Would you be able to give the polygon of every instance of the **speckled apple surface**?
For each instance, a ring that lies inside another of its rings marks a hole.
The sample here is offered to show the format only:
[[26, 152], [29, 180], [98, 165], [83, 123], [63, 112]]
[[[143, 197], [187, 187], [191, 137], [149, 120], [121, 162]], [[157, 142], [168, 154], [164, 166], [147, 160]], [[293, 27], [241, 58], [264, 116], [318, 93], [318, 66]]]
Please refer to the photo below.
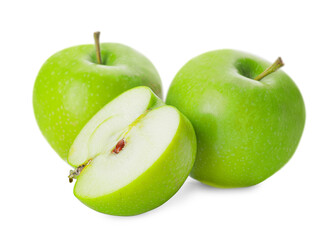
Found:
[[[74, 189], [75, 196], [86, 205], [95, 210], [103, 213], [115, 215], [137, 215], [153, 209], [164, 203], [176, 193], [188, 176], [194, 163], [196, 151], [196, 140], [194, 130], [189, 120], [174, 107], [165, 105], [148, 87], [137, 87], [122, 94], [102, 108], [83, 128], [72, 145], [68, 159], [69, 164], [75, 167], [87, 163], [78, 177]], [[113, 150], [120, 140], [125, 143], [122, 149], [117, 154]]]
[[285, 165], [292, 156], [296, 149], [302, 134], [305, 122], [305, 107], [300, 91], [290, 77], [280, 69], [258, 81], [252, 80], [272, 64], [251, 54], [233, 50], [218, 50], [203, 54], [189, 61], [175, 76], [168, 93], [166, 103], [176, 107], [189, 118], [195, 128], [198, 144], [197, 158], [191, 174], [192, 177], [212, 186], [223, 187], [242, 187], [254, 185], [261, 182], [269, 177]]
[[41, 131], [52, 147], [63, 159], [67, 159], [68, 151], [78, 133], [91, 117], [107, 103], [123, 92], [134, 87], [142, 85], [150, 87], [158, 96], [162, 97], [161, 81], [156, 69], [148, 59], [133, 49], [124, 45], [113, 43], [103, 43], [101, 47], [102, 64], [97, 64], [95, 49], [95, 45], [82, 45], [65, 49], [55, 54], [49, 58], [41, 68], [36, 80], [33, 93], [33, 104], [36, 119]]

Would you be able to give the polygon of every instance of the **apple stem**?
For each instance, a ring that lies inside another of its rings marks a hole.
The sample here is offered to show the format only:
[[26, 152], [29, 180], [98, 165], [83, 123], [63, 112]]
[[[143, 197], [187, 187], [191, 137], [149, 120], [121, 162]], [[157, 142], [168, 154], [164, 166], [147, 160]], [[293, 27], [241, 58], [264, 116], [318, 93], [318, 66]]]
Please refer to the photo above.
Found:
[[284, 66], [284, 64], [281, 58], [279, 57], [271, 66], [266, 69], [260, 74], [255, 78], [254, 79], [254, 80], [258, 80], [259, 81], [266, 76], [274, 72], [283, 66]]
[[96, 51], [96, 56], [98, 64], [102, 64], [101, 54], [100, 47], [100, 39], [99, 41], [100, 36], [100, 32], [98, 31], [96, 32], [94, 32], [94, 36]]

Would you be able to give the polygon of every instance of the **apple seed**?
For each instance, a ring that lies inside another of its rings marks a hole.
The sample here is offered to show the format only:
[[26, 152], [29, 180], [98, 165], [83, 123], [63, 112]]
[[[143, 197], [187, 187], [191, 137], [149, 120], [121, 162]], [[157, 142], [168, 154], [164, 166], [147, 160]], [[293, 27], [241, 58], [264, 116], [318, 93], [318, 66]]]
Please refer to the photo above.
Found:
[[123, 139], [119, 141], [116, 146], [112, 151], [112, 153], [118, 154], [123, 148], [125, 145], [125, 140]]

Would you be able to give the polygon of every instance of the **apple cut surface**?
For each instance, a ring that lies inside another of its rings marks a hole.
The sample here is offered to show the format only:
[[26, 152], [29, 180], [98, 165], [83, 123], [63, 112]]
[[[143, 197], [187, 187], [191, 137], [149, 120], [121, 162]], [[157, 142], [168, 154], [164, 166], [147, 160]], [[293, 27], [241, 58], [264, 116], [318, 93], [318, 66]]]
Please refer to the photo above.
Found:
[[75, 196], [86, 205], [100, 212], [116, 215], [136, 215], [152, 209], [164, 203], [179, 189], [189, 174], [194, 162], [196, 150], [196, 143], [194, 131], [190, 123], [178, 110], [173, 107], [165, 105], [146, 87], [139, 87], [126, 92], [108, 104], [95, 115], [86, 125], [75, 140], [70, 150], [68, 161], [72, 166], [79, 167], [84, 166], [78, 177], [74, 189]]
[[130, 124], [149, 109], [159, 106], [164, 105], [162, 101], [153, 94], [149, 88], [143, 87], [137, 87], [132, 91], [128, 91], [109, 103], [96, 114], [84, 127], [75, 140], [69, 151], [68, 163], [73, 166], [77, 167], [92, 158], [114, 145]]
[[[102, 154], [97, 156], [91, 163], [79, 178], [75, 187], [75, 191], [76, 195], [84, 197], [98, 197], [112, 192], [128, 184], [138, 177], [152, 165], [166, 149], [170, 143], [177, 130], [179, 122], [179, 115], [172, 107], [166, 106], [149, 113], [138, 123], [133, 127], [124, 139], [125, 145], [121, 151], [117, 154], [112, 152], [112, 146]], [[117, 143], [115, 140], [114, 145]]]

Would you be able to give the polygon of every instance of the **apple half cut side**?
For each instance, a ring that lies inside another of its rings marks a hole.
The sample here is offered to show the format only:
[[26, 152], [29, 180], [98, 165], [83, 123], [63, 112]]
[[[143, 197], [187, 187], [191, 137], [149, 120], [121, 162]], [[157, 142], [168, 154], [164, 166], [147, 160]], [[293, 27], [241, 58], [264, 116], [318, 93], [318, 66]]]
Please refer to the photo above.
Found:
[[74, 189], [74, 195], [87, 206], [99, 212], [115, 215], [137, 215], [153, 209], [164, 203], [176, 193], [188, 176], [194, 163], [196, 152], [196, 139], [194, 130], [188, 119], [175, 108], [165, 105], [148, 87], [138, 87], [127, 91], [109, 103], [90, 119], [76, 138], [69, 151], [68, 163], [77, 169], [70, 171], [70, 180], [77, 179]]

